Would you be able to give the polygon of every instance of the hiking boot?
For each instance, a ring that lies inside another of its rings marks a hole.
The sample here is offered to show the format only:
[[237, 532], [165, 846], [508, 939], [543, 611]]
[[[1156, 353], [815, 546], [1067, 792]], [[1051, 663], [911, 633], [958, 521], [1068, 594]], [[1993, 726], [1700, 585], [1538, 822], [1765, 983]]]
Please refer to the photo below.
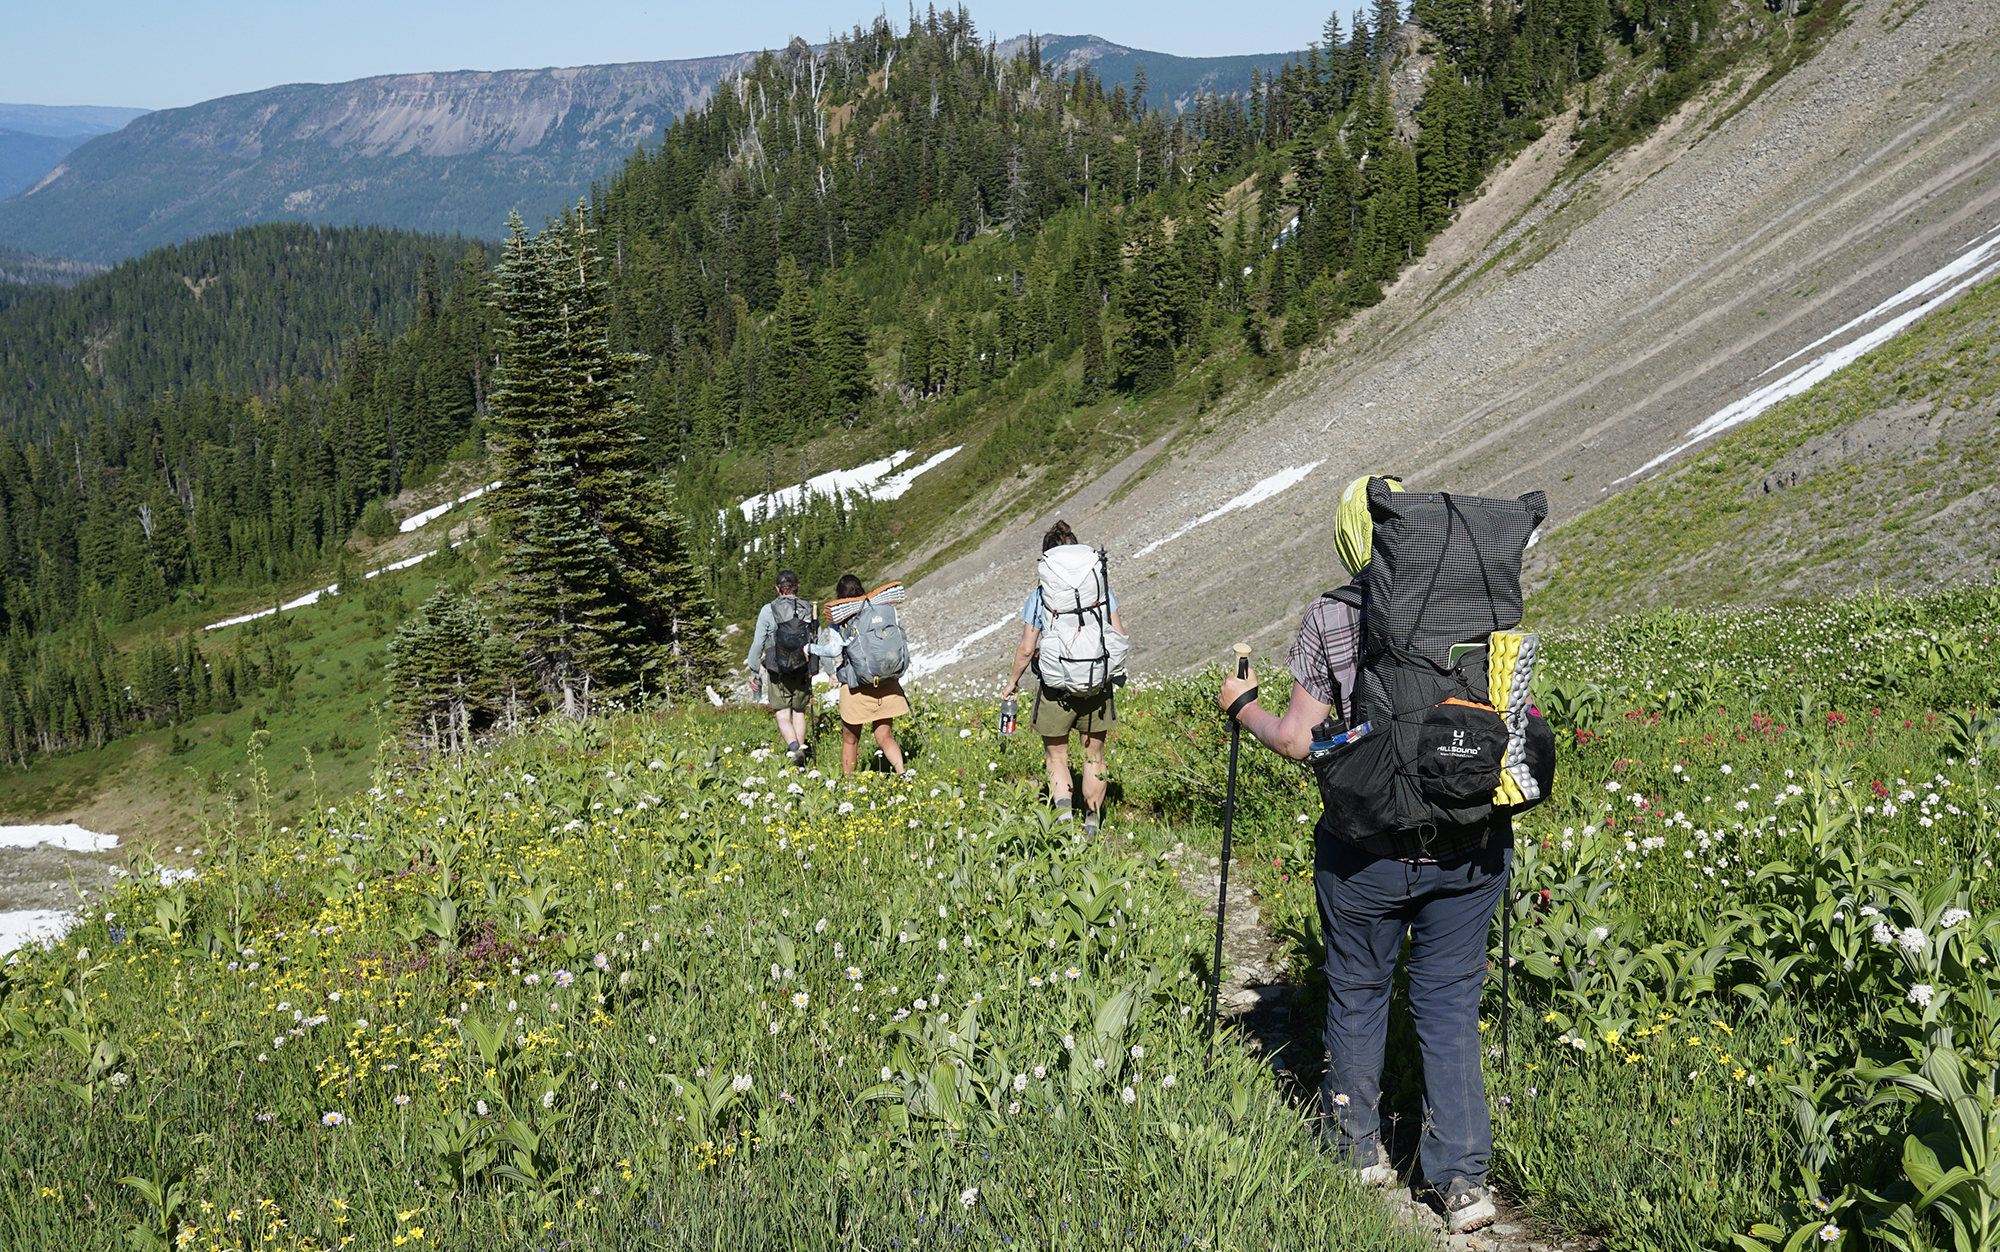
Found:
[[1065, 796], [1054, 799], [1052, 803], [1056, 811], [1056, 821], [1061, 822], [1069, 822], [1073, 820], [1072, 798]]
[[1398, 1185], [1399, 1178], [1385, 1145], [1378, 1141], [1366, 1150], [1356, 1150], [1352, 1164], [1355, 1180], [1365, 1187], [1376, 1188], [1391, 1188]]
[[1442, 1191], [1444, 1214], [1450, 1233], [1457, 1234], [1481, 1229], [1495, 1222], [1498, 1214], [1490, 1189], [1483, 1185], [1461, 1177], [1452, 1179]]
[[1085, 815], [1083, 824], [1086, 837], [1097, 837], [1100, 827], [1100, 815], [1098, 810], [1088, 810]]

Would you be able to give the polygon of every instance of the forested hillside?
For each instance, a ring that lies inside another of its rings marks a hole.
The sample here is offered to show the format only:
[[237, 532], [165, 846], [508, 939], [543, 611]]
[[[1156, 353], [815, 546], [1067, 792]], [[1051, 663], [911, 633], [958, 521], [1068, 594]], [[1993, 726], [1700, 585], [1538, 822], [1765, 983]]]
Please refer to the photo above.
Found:
[[71, 286], [85, 278], [103, 272], [103, 267], [89, 263], [44, 256], [0, 245], [0, 311], [31, 296], [31, 292], [23, 289], [42, 285]]
[[[1214, 364], [1201, 389], [1224, 387], [1230, 361], [1277, 370], [1342, 316], [1380, 300], [1383, 282], [1416, 257], [1502, 154], [1541, 133], [1541, 121], [1616, 59], [1624, 74], [1593, 122], [1611, 143], [1680, 66], [1714, 68], [1694, 55], [1697, 32], [1724, 47], [1755, 14], [1719, 26], [1710, 0], [1613, 10], [1602, 0], [1530, 0], [1521, 7], [1435, 4], [1410, 24], [1393, 0], [1345, 26], [1331, 17], [1308, 53], [1238, 96], [1202, 96], [1178, 114], [1083, 67], [1056, 73], [1032, 39], [1007, 58], [982, 40], [966, 11], [932, 13], [902, 34], [880, 19], [815, 53], [801, 41], [759, 62], [593, 194], [589, 215], [610, 258], [623, 346], [647, 356], [640, 394], [655, 463], [679, 467], [695, 522], [770, 473], [768, 450], [875, 425], [900, 444], [969, 442], [978, 449], [944, 470], [960, 500], [1020, 465], [1071, 458], [1108, 416], [1092, 404], [1160, 392]], [[792, 550], [731, 529], [712, 535], [711, 550], [750, 554], [717, 578], [725, 605], [755, 593]], [[1414, 116], [1398, 116], [1388, 80], [1392, 64], [1419, 54], [1433, 67]]]
[[[1238, 379], [1277, 370], [1417, 256], [1494, 163], [1617, 54], [1625, 102], [1639, 101], [1708, 20], [1701, 0], [1625, 13], [1588, 0], [1420, 11], [1421, 29], [1388, 0], [1346, 26], [1330, 18], [1310, 52], [1239, 96], [1203, 96], [1178, 114], [1083, 67], [1056, 73], [1034, 40], [1004, 58], [963, 10], [929, 14], [902, 33], [881, 19], [815, 51], [800, 41], [762, 59], [633, 158], [564, 225], [586, 229], [610, 283], [611, 348], [629, 362], [645, 461], [675, 479], [696, 552], [709, 552], [708, 596], [738, 612], [803, 548], [822, 556], [819, 573], [880, 567], [904, 526], [895, 506], [837, 500], [797, 517], [745, 520], [727, 504], [773, 484], [776, 451], [790, 463], [897, 447], [967, 445], [934, 479], [945, 511], [1024, 466], [1069, 462], [1156, 412], [1197, 412]], [[38, 292], [0, 319], [0, 625], [21, 641], [0, 677], [25, 717], [12, 742], [58, 748], [82, 741], [25, 711], [59, 708], [50, 657], [76, 673], [104, 627], [175, 631], [231, 589], [277, 591], [339, 564], [356, 534], [394, 530], [380, 500], [430, 479], [449, 458], [479, 458], [498, 339], [485, 256], [479, 247], [388, 232], [269, 225], [162, 250], [67, 291]], [[1399, 115], [1387, 71], [1414, 56], [1432, 66], [1421, 104]]]
[[[492, 315], [485, 302], [485, 253], [462, 243], [386, 232], [273, 225], [155, 253], [67, 290], [40, 291], [0, 319], [0, 628], [37, 634], [89, 619], [130, 622], [182, 598], [193, 612], [220, 588], [268, 587], [330, 566], [376, 501], [432, 474], [453, 453], [476, 455], [471, 437], [492, 361]], [[434, 251], [458, 248], [450, 287]], [[384, 534], [394, 526], [377, 502], [371, 529]]]
[[455, 265], [477, 246], [465, 240], [372, 228], [329, 228], [276, 222], [159, 249], [68, 289], [34, 291], [0, 314], [0, 428], [15, 436], [46, 436], [60, 425], [80, 429], [93, 414], [132, 408], [167, 393], [205, 386], [239, 394], [264, 394], [298, 380], [331, 381], [337, 374], [344, 345], [365, 332], [390, 341], [416, 323], [420, 303], [441, 298], [440, 265]]

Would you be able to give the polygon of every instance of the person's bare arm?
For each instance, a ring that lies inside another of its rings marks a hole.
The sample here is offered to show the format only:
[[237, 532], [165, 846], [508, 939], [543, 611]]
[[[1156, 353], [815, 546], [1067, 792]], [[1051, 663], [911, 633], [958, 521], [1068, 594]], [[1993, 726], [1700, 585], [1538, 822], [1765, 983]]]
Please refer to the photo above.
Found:
[[1032, 661], [1039, 639], [1040, 629], [1031, 625], [1024, 624], [1021, 640], [1018, 646], [1009, 687], [1004, 695], [1008, 697], [1018, 694], [1022, 677]]
[[[1238, 722], [1266, 747], [1292, 760], [1304, 760], [1310, 753], [1313, 728], [1328, 716], [1332, 706], [1317, 699], [1301, 685], [1295, 682], [1290, 702], [1282, 719], [1266, 711], [1255, 700], [1251, 701], [1238, 714]], [[1241, 694], [1259, 685], [1254, 668], [1247, 678], [1227, 677], [1218, 693], [1218, 705], [1225, 713]]]
[[1114, 608], [1110, 614], [1110, 622], [1113, 627], [1121, 633], [1128, 633], [1122, 622], [1122, 618], [1119, 611]]

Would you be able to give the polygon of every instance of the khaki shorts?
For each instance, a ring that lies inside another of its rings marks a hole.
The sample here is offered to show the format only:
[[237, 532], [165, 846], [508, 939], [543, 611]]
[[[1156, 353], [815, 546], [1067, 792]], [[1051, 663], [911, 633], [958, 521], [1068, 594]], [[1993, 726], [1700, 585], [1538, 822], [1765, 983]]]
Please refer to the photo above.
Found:
[[906, 715], [911, 711], [898, 679], [888, 679], [872, 687], [854, 688], [843, 687], [839, 703], [839, 712], [842, 721], [848, 725], [861, 726]]
[[1066, 693], [1038, 690], [1031, 721], [1034, 731], [1045, 738], [1066, 738], [1072, 730], [1088, 735], [1107, 733], [1116, 726], [1115, 691], [1075, 698]]
[[809, 710], [811, 698], [811, 677], [809, 672], [792, 675], [771, 674], [767, 671], [767, 680], [765, 692], [767, 701], [774, 710], [790, 710], [804, 712]]

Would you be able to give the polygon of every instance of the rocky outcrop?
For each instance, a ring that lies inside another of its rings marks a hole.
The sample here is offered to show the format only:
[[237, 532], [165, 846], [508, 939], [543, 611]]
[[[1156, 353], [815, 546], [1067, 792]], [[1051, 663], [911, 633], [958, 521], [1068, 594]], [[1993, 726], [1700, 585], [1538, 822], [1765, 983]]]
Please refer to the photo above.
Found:
[[510, 209], [532, 222], [567, 205], [685, 111], [704, 103], [717, 81], [749, 65], [755, 54], [559, 69], [434, 73], [388, 76], [330, 85], [294, 84], [153, 113], [79, 146], [36, 185], [0, 204], [0, 240], [31, 250], [106, 262], [167, 242], [273, 219], [379, 224], [496, 238]]

